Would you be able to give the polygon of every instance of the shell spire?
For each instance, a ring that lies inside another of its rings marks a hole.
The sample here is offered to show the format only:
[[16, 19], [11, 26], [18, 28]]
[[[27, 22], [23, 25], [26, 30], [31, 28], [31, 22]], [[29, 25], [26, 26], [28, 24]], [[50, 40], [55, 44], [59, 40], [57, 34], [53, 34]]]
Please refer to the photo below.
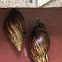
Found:
[[7, 33], [11, 41], [15, 46], [18, 50], [18, 51], [22, 51], [21, 50], [23, 39], [24, 26], [24, 19], [20, 12], [15, 9], [12, 9], [8, 15], [7, 19], [6, 20], [4, 25]]

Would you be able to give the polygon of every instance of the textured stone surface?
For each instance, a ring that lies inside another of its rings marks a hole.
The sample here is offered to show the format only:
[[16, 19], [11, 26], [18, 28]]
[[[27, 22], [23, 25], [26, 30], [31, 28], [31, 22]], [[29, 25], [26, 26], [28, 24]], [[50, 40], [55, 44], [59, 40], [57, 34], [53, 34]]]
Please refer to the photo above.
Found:
[[[30, 1], [31, 0], [0, 0], [0, 6], [1, 8], [6, 7], [4, 8], [11, 7], [20, 7], [18, 8], [23, 7], [36, 7], [40, 5], [39, 3], [39, 5], [35, 2], [38, 0], [32, 0], [32, 4]], [[62, 7], [62, 0], [52, 0], [51, 2], [43, 6], [44, 7]], [[47, 0], [45, 0], [45, 1], [46, 1]], [[50, 0], [48, 0], [48, 1], [49, 1]], [[21, 4], [21, 2], [22, 2], [22, 3]]]
[[9, 7], [36, 7], [36, 0], [33, 0], [32, 3], [28, 0], [0, 0], [0, 7], [6, 7], [4, 8]]
[[52, 0], [52, 1], [42, 7], [62, 7], [62, 0]]

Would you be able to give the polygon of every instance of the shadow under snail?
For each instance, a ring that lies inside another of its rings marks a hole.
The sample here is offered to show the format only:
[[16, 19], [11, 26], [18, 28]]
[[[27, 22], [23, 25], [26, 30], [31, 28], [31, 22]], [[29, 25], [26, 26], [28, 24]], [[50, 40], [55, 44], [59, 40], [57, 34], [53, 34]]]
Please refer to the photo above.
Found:
[[32, 41], [30, 43], [29, 53], [30, 57], [35, 61], [33, 62], [48, 62], [48, 53], [50, 45], [50, 37], [49, 33], [45, 27], [45, 26], [42, 22], [41, 24], [38, 18], [38, 26], [35, 27], [33, 31], [32, 37]]
[[7, 33], [11, 41], [15, 46], [18, 50], [18, 51], [22, 51], [21, 50], [23, 39], [24, 26], [24, 19], [20, 12], [15, 9], [12, 9], [8, 15], [8, 16], [5, 22], [4, 26]]

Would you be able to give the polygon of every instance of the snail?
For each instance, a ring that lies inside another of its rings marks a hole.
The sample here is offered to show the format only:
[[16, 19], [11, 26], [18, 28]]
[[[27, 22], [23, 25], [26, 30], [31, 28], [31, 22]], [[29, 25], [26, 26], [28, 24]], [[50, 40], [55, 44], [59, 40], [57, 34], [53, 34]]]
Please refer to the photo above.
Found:
[[32, 41], [30, 42], [29, 53], [30, 57], [35, 61], [33, 62], [48, 62], [48, 53], [50, 45], [50, 35], [46, 28], [45, 29], [45, 25], [42, 23], [40, 23], [39, 19], [37, 19], [38, 23], [38, 26], [35, 27], [33, 31], [32, 37]]
[[14, 44], [18, 51], [22, 51], [21, 50], [23, 39], [23, 37], [24, 33], [23, 35], [24, 29], [24, 19], [20, 12], [15, 9], [12, 9], [9, 13], [7, 18], [6, 19], [5, 23], [4, 24], [5, 29], [12, 43]]

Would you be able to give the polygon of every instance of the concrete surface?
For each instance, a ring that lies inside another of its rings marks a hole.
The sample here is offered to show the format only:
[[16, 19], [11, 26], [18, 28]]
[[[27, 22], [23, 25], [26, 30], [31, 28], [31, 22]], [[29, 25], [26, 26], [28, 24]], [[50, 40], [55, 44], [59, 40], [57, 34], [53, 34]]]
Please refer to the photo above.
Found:
[[[4, 8], [13, 7], [15, 8], [16, 7], [22, 8], [20, 7], [37, 7], [37, 6], [36, 3], [37, 5], [36, 1], [38, 0], [32, 0], [32, 4], [30, 1], [31, 0], [0, 0], [0, 8]], [[44, 8], [49, 7], [62, 7], [62, 0], [52, 0], [51, 2], [43, 6]], [[21, 2], [22, 2], [22, 3], [21, 4]]]
[[43, 6], [44, 8], [49, 7], [62, 7], [62, 0], [53, 0], [47, 4]]

